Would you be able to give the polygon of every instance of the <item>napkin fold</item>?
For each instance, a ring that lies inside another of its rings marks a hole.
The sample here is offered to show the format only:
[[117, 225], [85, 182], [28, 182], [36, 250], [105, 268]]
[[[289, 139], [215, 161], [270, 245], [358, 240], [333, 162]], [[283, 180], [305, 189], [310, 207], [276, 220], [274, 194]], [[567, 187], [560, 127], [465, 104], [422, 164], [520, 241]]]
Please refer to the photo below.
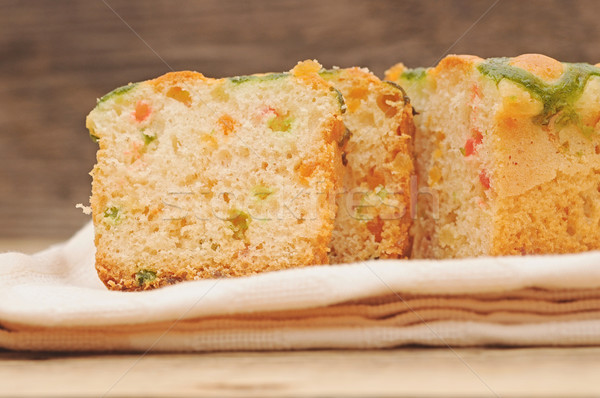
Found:
[[515, 346], [566, 345], [600, 345], [600, 252], [565, 255], [483, 258], [456, 260], [382, 260], [342, 265], [309, 267], [262, 274], [249, 277], [188, 282], [146, 292], [109, 292], [98, 279], [94, 267], [93, 226], [89, 224], [68, 241], [33, 255], [14, 253], [0, 254], [0, 348], [19, 350], [86, 351], [192, 351], [336, 348], [379, 348], [415, 344], [431, 346], [464, 346], [497, 345]]

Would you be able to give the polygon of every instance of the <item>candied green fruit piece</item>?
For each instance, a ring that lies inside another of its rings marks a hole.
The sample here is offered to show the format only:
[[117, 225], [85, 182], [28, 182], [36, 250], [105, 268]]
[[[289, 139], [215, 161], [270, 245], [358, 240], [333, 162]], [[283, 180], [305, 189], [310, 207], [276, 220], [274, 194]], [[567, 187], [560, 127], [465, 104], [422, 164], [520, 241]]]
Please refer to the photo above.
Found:
[[100, 138], [91, 132], [90, 131], [89, 135], [91, 139], [94, 143], [98, 143]]
[[153, 282], [156, 278], [156, 272], [151, 270], [147, 270], [146, 269], [138, 271], [135, 275], [135, 278], [138, 285], [141, 286], [145, 285], [145, 284]]
[[342, 70], [340, 69], [335, 68], [333, 69], [327, 69], [323, 68], [318, 72], [321, 77], [325, 78], [332, 77], [338, 75], [339, 75]]
[[142, 134], [144, 141], [145, 145], [148, 145], [155, 140], [156, 140], [157, 136], [155, 135], [149, 135], [142, 133]]
[[245, 239], [245, 234], [249, 226], [251, 219], [249, 215], [245, 212], [237, 210], [230, 210], [229, 214], [229, 218], [230, 219], [226, 220], [232, 224], [228, 227], [233, 231], [233, 238], [239, 240]]
[[119, 208], [113, 206], [105, 210], [104, 215], [105, 218], [109, 218], [115, 220], [119, 219], [120, 217], [120, 212]]
[[332, 86], [331, 85], [330, 90], [334, 92], [336, 96], [336, 98], [340, 107], [341, 112], [342, 114], [346, 112], [347, 108], [344, 98], [340, 90]]
[[274, 116], [268, 120], [268, 126], [272, 131], [285, 132], [289, 132], [293, 121], [293, 118], [289, 116], [289, 113], [285, 113], [287, 114], [279, 115], [279, 114]]

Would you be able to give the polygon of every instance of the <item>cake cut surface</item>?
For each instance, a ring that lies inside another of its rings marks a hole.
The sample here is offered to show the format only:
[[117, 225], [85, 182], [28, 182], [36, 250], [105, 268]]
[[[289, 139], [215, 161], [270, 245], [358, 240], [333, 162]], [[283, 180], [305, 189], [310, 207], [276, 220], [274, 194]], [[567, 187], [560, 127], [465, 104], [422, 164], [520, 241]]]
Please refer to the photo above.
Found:
[[354, 68], [325, 70], [320, 74], [342, 92], [348, 109], [344, 115], [344, 122], [347, 128], [347, 142], [344, 152], [345, 173], [342, 186], [337, 198], [338, 208], [329, 256], [331, 263], [343, 263], [382, 258], [405, 258], [410, 252], [409, 228], [411, 224], [410, 203], [410, 182], [414, 171], [412, 153], [412, 136], [414, 132], [412, 109], [409, 99], [397, 84], [390, 82], [383, 82], [366, 69]]
[[600, 249], [600, 67], [584, 64], [569, 64], [538, 54], [528, 54], [513, 58], [493, 58], [487, 60], [472, 56], [448, 56], [432, 69], [407, 69], [400, 63], [386, 72], [386, 77], [401, 84], [407, 91], [419, 115], [414, 118], [416, 126], [415, 147], [419, 185], [414, 235], [413, 258], [440, 258], [575, 252]]
[[96, 266], [99, 276], [110, 289], [141, 290], [193, 279], [249, 275], [259, 272], [326, 263], [336, 209], [335, 195], [342, 172], [341, 143], [345, 131], [342, 120], [343, 101], [332, 85], [319, 76], [320, 64], [305, 60], [288, 73], [247, 76], [213, 80], [195, 72], [174, 72], [155, 79], [119, 88], [103, 97], [86, 120], [90, 134], [99, 144], [97, 163], [92, 172], [93, 179], [91, 203], [96, 236]]

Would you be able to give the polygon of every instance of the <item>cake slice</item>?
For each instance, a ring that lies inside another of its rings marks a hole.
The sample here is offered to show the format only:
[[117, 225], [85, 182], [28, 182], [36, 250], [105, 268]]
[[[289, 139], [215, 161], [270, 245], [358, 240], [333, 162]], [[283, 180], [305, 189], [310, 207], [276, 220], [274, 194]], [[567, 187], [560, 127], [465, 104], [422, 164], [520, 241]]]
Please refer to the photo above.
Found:
[[414, 130], [411, 105], [405, 94], [397, 84], [390, 82], [383, 82], [367, 70], [356, 68], [325, 70], [320, 74], [342, 92], [348, 107], [343, 120], [348, 130], [346, 134], [347, 143], [344, 156], [345, 172], [342, 187], [337, 198], [338, 207], [329, 257], [331, 263], [343, 263], [380, 258], [404, 258], [410, 253], [409, 229], [411, 224], [410, 203], [410, 183], [413, 172], [412, 137]]
[[305, 60], [288, 73], [211, 79], [194, 72], [174, 72], [155, 79], [119, 88], [101, 98], [86, 120], [90, 135], [100, 144], [93, 173], [91, 204], [95, 229], [96, 267], [101, 280], [112, 290], [141, 290], [193, 279], [248, 275], [266, 271], [326, 263], [336, 209], [335, 194], [342, 171], [341, 143], [345, 129], [342, 120], [343, 99], [331, 85], [319, 76], [320, 64]]
[[417, 218], [414, 228], [413, 256], [417, 258], [437, 258], [577, 252], [600, 249], [600, 68], [585, 64], [568, 64], [542, 55], [529, 54], [511, 58], [482, 59], [474, 56], [448, 56], [432, 69], [406, 69], [401, 63], [387, 71], [387, 78], [396, 81], [406, 89], [419, 115], [414, 119], [417, 126], [415, 145], [419, 183]]

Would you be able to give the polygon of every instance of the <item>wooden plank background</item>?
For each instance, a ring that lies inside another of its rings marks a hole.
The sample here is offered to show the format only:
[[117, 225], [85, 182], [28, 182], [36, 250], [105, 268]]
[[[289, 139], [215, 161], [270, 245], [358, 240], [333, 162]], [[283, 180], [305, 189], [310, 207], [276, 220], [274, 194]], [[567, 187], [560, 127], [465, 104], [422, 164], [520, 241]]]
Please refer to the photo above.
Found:
[[84, 124], [86, 114], [94, 107], [96, 98], [124, 83], [155, 77], [172, 69], [191, 69], [216, 77], [267, 71], [287, 70], [300, 59], [317, 58], [326, 66], [367, 66], [379, 75], [394, 62], [402, 61], [409, 66], [432, 65], [446, 53], [471, 53], [483, 56], [511, 56], [527, 52], [542, 52], [565, 61], [599, 62], [600, 2], [596, 0], [561, 1], [541, 0], [501, 0], [486, 14], [494, 0], [403, 1], [315, 0], [232, 0], [172, 1], [84, 0], [74, 1], [34, 0], [24, 1], [0, 0], [0, 238], [65, 238], [90, 219], [73, 206], [80, 202], [87, 203], [91, 180], [88, 173], [94, 163], [96, 146], [89, 139]]

